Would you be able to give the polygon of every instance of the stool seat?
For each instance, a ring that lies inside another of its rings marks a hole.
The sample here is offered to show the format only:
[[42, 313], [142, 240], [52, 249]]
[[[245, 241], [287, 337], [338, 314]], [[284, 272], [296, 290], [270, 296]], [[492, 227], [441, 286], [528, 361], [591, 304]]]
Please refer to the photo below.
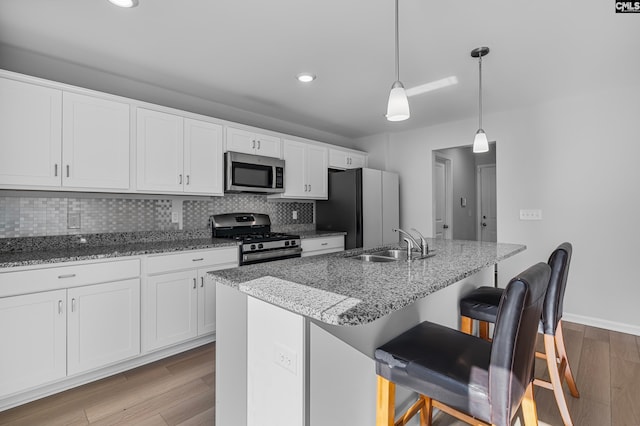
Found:
[[460, 308], [460, 315], [479, 320], [494, 323], [496, 318], [499, 304], [504, 290], [500, 288], [482, 286], [474, 290], [468, 295], [460, 300], [459, 304]]
[[376, 373], [399, 385], [409, 388], [440, 401], [447, 401], [447, 405], [469, 414], [486, 422], [490, 422], [489, 391], [489, 369], [491, 357], [491, 343], [473, 336], [431, 322], [423, 322], [375, 350]]

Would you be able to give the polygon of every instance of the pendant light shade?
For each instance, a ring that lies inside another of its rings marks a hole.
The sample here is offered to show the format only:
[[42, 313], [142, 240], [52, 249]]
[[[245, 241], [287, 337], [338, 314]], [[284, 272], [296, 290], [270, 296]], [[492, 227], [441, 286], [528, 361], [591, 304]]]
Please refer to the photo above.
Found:
[[479, 126], [474, 139], [473, 148], [473, 153], [481, 153], [489, 151], [488, 139], [482, 127], [482, 57], [487, 55], [490, 51], [488, 47], [480, 47], [471, 51], [471, 56], [479, 58]]
[[389, 97], [386, 117], [388, 121], [402, 121], [408, 119], [410, 115], [408, 100], [404, 87], [400, 81], [396, 81], [392, 86]]
[[399, 38], [398, 15], [398, 0], [395, 0], [395, 50], [396, 80], [393, 84], [389, 96], [386, 117], [388, 121], [402, 121], [408, 119], [410, 115], [408, 100], [404, 87], [399, 78]]

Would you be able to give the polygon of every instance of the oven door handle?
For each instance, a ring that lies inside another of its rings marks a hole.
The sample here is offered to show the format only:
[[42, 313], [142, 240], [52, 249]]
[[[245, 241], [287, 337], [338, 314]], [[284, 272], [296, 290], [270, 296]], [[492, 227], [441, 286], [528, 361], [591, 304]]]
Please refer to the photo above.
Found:
[[243, 253], [242, 257], [243, 262], [249, 262], [253, 261], [273, 258], [273, 260], [279, 260], [276, 258], [283, 256], [290, 256], [302, 253], [302, 247], [292, 247], [294, 248], [289, 248], [273, 250], [269, 250], [260, 252], [255, 252]]

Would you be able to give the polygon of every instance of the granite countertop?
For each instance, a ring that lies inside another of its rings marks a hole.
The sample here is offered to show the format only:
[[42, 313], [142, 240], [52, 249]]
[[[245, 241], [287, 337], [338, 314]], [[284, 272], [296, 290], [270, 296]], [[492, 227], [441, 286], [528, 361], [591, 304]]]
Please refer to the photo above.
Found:
[[247, 294], [289, 310], [329, 324], [338, 325], [358, 325], [370, 322], [410, 304], [473, 274], [483, 268], [494, 264], [526, 249], [524, 245], [468, 241], [428, 239], [429, 247], [435, 251], [435, 256], [410, 262], [401, 261], [380, 263], [359, 261], [350, 257], [365, 252], [371, 252], [382, 249], [354, 250], [324, 255], [283, 260], [218, 271], [209, 272], [219, 284], [231, 286]]

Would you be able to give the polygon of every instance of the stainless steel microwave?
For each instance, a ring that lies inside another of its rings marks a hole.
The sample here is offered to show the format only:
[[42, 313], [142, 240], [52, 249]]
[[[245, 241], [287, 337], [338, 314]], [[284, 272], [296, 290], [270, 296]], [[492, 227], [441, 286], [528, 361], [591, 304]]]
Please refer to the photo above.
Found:
[[284, 192], [284, 171], [285, 161], [280, 159], [269, 157], [233, 152], [225, 152], [225, 192], [232, 192], [273, 193], [279, 193]]

